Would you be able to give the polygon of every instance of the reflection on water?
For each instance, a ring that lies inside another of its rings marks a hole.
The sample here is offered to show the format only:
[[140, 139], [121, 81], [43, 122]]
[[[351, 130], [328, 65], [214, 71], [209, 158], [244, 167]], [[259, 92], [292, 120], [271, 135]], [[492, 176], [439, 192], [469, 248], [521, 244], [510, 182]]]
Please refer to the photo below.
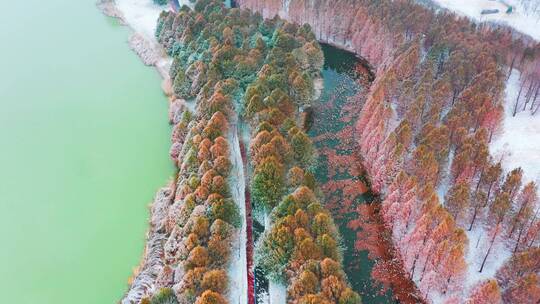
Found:
[[347, 227], [348, 222], [357, 216], [356, 205], [371, 201], [370, 197], [364, 193], [361, 170], [353, 167], [356, 160], [353, 156], [354, 138], [353, 125], [356, 120], [361, 108], [360, 100], [352, 97], [363, 90], [361, 83], [365, 83], [362, 78], [370, 75], [361, 74], [357, 66], [359, 61], [352, 53], [327, 45], [323, 45], [325, 60], [323, 73], [324, 88], [319, 100], [314, 106], [314, 124], [308, 134], [312, 138], [319, 153], [319, 157], [315, 171], [317, 180], [323, 193], [326, 205], [332, 212], [341, 233], [345, 271], [354, 290], [362, 295], [363, 303], [392, 303], [390, 292], [384, 295], [379, 294], [380, 288], [371, 279], [371, 270], [375, 261], [370, 260], [366, 251], [357, 252], [354, 247], [356, 239], [355, 232]]

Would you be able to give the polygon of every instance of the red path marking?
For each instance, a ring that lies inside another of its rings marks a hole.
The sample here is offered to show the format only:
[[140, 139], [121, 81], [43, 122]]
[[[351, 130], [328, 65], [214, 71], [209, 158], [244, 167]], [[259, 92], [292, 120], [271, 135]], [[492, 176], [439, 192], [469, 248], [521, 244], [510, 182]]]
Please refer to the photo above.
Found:
[[[248, 304], [255, 304], [254, 289], [254, 282], [253, 259], [253, 227], [252, 212], [250, 196], [249, 187], [250, 186], [246, 185], [245, 189], [246, 229], [247, 238], [246, 241], [246, 251], [248, 284]], [[245, 147], [243, 142], [239, 138], [240, 147], [240, 151], [242, 159], [244, 170], [245, 176], [247, 176], [247, 160]]]

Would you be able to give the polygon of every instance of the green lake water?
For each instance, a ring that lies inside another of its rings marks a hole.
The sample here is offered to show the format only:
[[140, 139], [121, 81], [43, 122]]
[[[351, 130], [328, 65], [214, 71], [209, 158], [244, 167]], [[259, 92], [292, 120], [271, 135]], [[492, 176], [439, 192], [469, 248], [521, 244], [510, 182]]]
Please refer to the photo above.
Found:
[[142, 255], [148, 214], [147, 207], [158, 188], [166, 184], [173, 171], [168, 155], [170, 129], [167, 123], [167, 102], [160, 89], [160, 78], [154, 69], [144, 66], [129, 49], [126, 42], [130, 30], [98, 12], [93, 0], [5, 1], [0, 1], [2, 16], [0, 58], [0, 287], [2, 303], [90, 304], [115, 303], [127, 288], [127, 280]]

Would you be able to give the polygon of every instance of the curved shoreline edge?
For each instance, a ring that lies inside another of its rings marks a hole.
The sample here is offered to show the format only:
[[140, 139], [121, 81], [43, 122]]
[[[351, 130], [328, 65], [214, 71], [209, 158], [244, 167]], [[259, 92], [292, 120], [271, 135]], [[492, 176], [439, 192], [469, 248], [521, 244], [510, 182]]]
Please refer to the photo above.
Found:
[[[166, 248], [164, 244], [168, 236], [164, 228], [167, 220], [167, 210], [173, 205], [175, 189], [177, 178], [175, 178], [170, 185], [159, 190], [150, 206], [150, 225], [147, 231], [143, 255], [139, 265], [134, 271], [129, 281], [129, 286], [121, 301], [122, 304], [137, 303], [160, 288], [179, 274], [164, 264], [161, 258]], [[180, 107], [187, 106], [184, 100], [172, 98], [172, 83], [168, 73], [172, 61], [166, 54], [162, 47], [154, 39], [143, 32], [138, 32], [126, 19], [121, 10], [113, 0], [101, 0], [97, 5], [105, 15], [118, 19], [122, 25], [130, 27], [133, 31], [128, 40], [129, 46], [139, 57], [145, 65], [155, 67], [163, 78], [162, 87], [165, 95], [169, 97], [169, 110], [171, 123]], [[280, 299], [286, 296], [285, 288], [270, 281], [270, 299], [274, 293]], [[319, 76], [313, 80], [315, 90], [313, 98], [318, 99], [323, 89], [323, 78]], [[174, 134], [171, 151], [175, 149]], [[278, 299], [278, 303], [283, 302]]]
[[[164, 266], [161, 257], [164, 251], [164, 246], [167, 236], [164, 229], [168, 208], [172, 205], [174, 196], [176, 181], [175, 177], [168, 185], [158, 190], [153, 200], [149, 206], [149, 224], [144, 243], [144, 250], [139, 264], [134, 270], [132, 275], [128, 280], [128, 288], [119, 303], [125, 304], [138, 303], [145, 296], [155, 291], [159, 275], [163, 272]], [[155, 67], [162, 79], [161, 87], [164, 93], [168, 97], [169, 103], [169, 110], [174, 111], [176, 104], [172, 97], [172, 85], [168, 71], [172, 61], [166, 54], [162, 47], [155, 41], [150, 40], [138, 32], [126, 22], [124, 15], [116, 6], [114, 0], [101, 0], [96, 3], [99, 10], [105, 15], [117, 19], [121, 25], [128, 26], [132, 31], [128, 39], [128, 44], [131, 50], [136, 53], [141, 60], [145, 65]]]

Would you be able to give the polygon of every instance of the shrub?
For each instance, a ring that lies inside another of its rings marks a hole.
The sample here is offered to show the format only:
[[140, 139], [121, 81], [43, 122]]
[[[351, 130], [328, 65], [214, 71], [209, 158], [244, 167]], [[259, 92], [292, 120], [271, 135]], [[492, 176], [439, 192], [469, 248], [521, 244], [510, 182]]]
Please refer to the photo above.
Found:
[[154, 295], [149, 303], [152, 304], [176, 304], [178, 303], [175, 295], [172, 289], [170, 288], [163, 288], [159, 290], [159, 292]]
[[215, 269], [217, 270], [212, 270], [206, 273], [203, 278], [202, 285], [203, 290], [211, 290], [218, 293], [222, 293], [226, 292], [228, 286], [227, 281], [228, 279], [227, 274], [224, 270], [220, 269]]
[[205, 290], [202, 294], [197, 300], [194, 304], [226, 304], [228, 303], [226, 299], [220, 294], [216, 292], [209, 290]]
[[220, 219], [228, 223], [237, 228], [241, 227], [241, 218], [237, 207], [233, 200], [229, 199], [222, 199], [214, 203], [211, 207], [211, 215], [213, 220]]
[[274, 207], [284, 194], [284, 170], [283, 165], [278, 162], [275, 157], [268, 157], [262, 161], [256, 169], [251, 187], [253, 199], [262, 206], [268, 210], [270, 210]]

